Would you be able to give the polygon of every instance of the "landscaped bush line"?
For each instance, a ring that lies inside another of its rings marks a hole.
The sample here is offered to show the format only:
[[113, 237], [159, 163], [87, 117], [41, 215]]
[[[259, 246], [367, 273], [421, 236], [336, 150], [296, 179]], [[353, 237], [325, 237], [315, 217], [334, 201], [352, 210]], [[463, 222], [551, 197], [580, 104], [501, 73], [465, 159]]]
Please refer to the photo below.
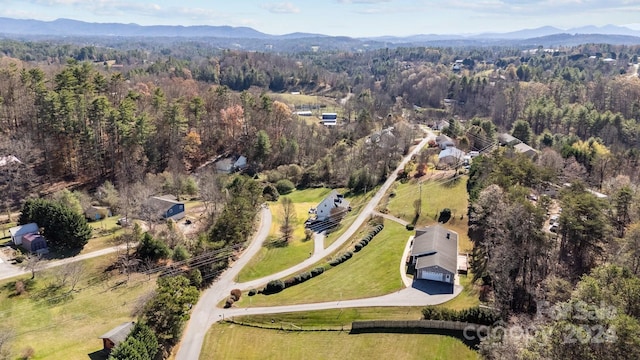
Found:
[[423, 319], [428, 320], [458, 321], [484, 325], [491, 325], [500, 320], [499, 314], [491, 309], [477, 307], [474, 307], [457, 311], [445, 308], [431, 306], [427, 306], [422, 311]]
[[[305, 272], [284, 280], [275, 280], [271, 281], [262, 289], [261, 293], [265, 295], [273, 294], [281, 291], [287, 288], [304, 282], [316, 276], [318, 276], [324, 273], [325, 267], [321, 266], [315, 268], [309, 272]], [[372, 228], [374, 229], [354, 246], [354, 252], [358, 252], [372, 240], [379, 232], [383, 230], [384, 225], [380, 224]], [[350, 259], [353, 255], [353, 251], [348, 251], [327, 262], [331, 266], [336, 266]], [[249, 296], [253, 296], [256, 292], [252, 295], [250, 290]], [[252, 289], [253, 292], [256, 289]]]

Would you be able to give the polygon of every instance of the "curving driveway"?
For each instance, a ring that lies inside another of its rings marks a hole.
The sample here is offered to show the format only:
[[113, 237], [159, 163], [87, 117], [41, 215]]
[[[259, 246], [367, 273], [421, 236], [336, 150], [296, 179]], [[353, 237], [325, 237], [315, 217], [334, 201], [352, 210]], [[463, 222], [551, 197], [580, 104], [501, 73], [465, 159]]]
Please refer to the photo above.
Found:
[[[396, 179], [398, 172], [403, 169], [407, 162], [415, 155], [431, 140], [435, 139], [435, 134], [429, 133], [400, 163], [346, 231], [333, 243], [327, 249], [319, 245], [320, 235], [315, 240], [314, 253], [306, 260], [290, 268], [264, 278], [242, 283], [238, 283], [234, 281], [238, 273], [259, 250], [268, 234], [271, 223], [271, 214], [268, 209], [264, 208], [261, 213], [261, 224], [251, 243], [237, 262], [231, 265], [209, 289], [205, 290], [197, 305], [195, 306], [183, 336], [176, 355], [176, 360], [191, 360], [199, 358], [204, 338], [210, 326], [226, 317], [233, 316], [317, 310], [337, 308], [383, 306], [421, 306], [446, 302], [459, 294], [462, 288], [458, 286], [454, 287], [454, 294], [439, 294], [429, 295], [424, 292], [413, 287], [408, 287], [391, 294], [373, 298], [342, 301], [272, 307], [238, 308], [224, 309], [218, 308], [217, 304], [227, 297], [231, 289], [236, 288], [246, 289], [257, 288], [271, 280], [282, 278], [302, 270], [322, 260], [340, 248], [374, 212], [375, 208], [389, 188]], [[401, 259], [401, 273], [403, 270], [402, 263], [405, 259]], [[408, 279], [402, 278], [406, 285]]]

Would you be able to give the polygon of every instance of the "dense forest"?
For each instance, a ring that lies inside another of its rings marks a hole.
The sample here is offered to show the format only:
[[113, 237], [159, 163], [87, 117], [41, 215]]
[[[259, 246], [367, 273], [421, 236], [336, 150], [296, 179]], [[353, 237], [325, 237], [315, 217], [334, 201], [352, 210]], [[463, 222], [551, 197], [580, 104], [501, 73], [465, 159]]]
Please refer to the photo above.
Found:
[[[499, 133], [508, 132], [540, 151], [534, 160], [503, 148], [477, 158], [471, 167], [468, 182], [470, 235], [474, 245], [472, 272], [484, 298], [512, 322], [535, 323], [552, 333], [570, 329], [575, 333], [594, 323], [574, 317], [533, 319], [544, 303], [552, 305], [584, 303], [614, 305], [619, 311], [605, 319], [607, 328], [616, 328], [627, 353], [610, 342], [579, 342], [570, 346], [539, 334], [519, 343], [489, 339], [482, 344], [482, 354], [489, 358], [637, 358], [639, 353], [640, 315], [637, 308], [640, 210], [637, 206], [640, 152], [640, 80], [636, 71], [640, 46], [584, 45], [554, 49], [503, 47], [463, 48], [403, 48], [353, 52], [302, 52], [286, 54], [218, 50], [199, 43], [179, 43], [169, 49], [141, 43], [107, 47], [2, 40], [0, 46], [0, 157], [15, 156], [20, 162], [4, 161], [1, 172], [2, 211], [17, 211], [28, 198], [48, 195], [62, 187], [78, 191], [80, 202], [91, 203], [87, 197], [142, 219], [149, 214], [142, 199], [162, 192], [180, 196], [197, 192], [210, 210], [209, 231], [195, 241], [175, 240], [169, 246], [194, 256], [243, 242], [250, 233], [249, 225], [265, 195], [274, 193], [273, 186], [284, 179], [299, 188], [323, 185], [359, 192], [383, 181], [415, 139], [415, 124], [432, 125], [443, 119], [449, 123], [446, 132], [465, 150], [481, 150], [494, 143]], [[297, 117], [295, 108], [275, 96], [294, 92], [334, 99], [339, 105], [341, 126], [330, 128]], [[248, 159], [247, 177], [222, 177], [202, 165], [226, 155], [245, 155]], [[139, 253], [151, 258], [167, 253], [160, 241], [136, 234], [142, 245]], [[394, 143], [374, 147], [368, 139], [374, 132], [393, 126]], [[562, 208], [555, 233], [546, 232], [549, 210]], [[193, 277], [211, 279], [226, 263], [215, 262]], [[597, 197], [592, 188], [606, 195]]]

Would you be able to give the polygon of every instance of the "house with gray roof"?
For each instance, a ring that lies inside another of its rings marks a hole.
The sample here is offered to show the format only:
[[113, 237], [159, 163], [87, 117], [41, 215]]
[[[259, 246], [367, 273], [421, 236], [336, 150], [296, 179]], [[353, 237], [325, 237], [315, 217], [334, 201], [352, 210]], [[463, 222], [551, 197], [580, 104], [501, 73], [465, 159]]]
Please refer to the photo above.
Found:
[[454, 284], [455, 276], [457, 272], [458, 240], [458, 233], [447, 229], [441, 225], [434, 225], [424, 229], [416, 230], [416, 234], [413, 240], [410, 257], [410, 267], [415, 268], [414, 279], [421, 280], [431, 280], [450, 284]]
[[179, 201], [175, 200], [175, 197], [168, 195], [163, 196], [154, 196], [149, 199], [149, 203], [152, 208], [158, 211], [161, 218], [168, 219], [179, 220], [185, 217], [185, 207], [184, 203]]

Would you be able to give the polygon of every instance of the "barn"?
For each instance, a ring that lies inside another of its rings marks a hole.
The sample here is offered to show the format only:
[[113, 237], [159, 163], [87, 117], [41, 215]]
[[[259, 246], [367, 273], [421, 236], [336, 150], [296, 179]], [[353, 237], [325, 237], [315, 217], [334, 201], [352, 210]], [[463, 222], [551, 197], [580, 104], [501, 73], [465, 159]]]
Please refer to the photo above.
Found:
[[39, 227], [35, 222], [26, 224], [10, 228], [9, 230], [13, 244], [18, 245], [22, 245], [24, 235], [32, 233], [39, 233]]
[[98, 338], [103, 339], [103, 350], [108, 353], [115, 347], [124, 341], [132, 330], [135, 325], [135, 322], [125, 322], [109, 331]]
[[22, 238], [22, 247], [26, 250], [31, 253], [40, 253], [38, 254], [48, 253], [48, 249], [47, 244], [45, 238], [41, 235], [37, 233], [27, 233]]
[[431, 280], [450, 284], [454, 284], [457, 265], [458, 234], [440, 225], [435, 225], [417, 231], [413, 241], [411, 252], [411, 262], [410, 266], [414, 269], [414, 278], [420, 280]]

